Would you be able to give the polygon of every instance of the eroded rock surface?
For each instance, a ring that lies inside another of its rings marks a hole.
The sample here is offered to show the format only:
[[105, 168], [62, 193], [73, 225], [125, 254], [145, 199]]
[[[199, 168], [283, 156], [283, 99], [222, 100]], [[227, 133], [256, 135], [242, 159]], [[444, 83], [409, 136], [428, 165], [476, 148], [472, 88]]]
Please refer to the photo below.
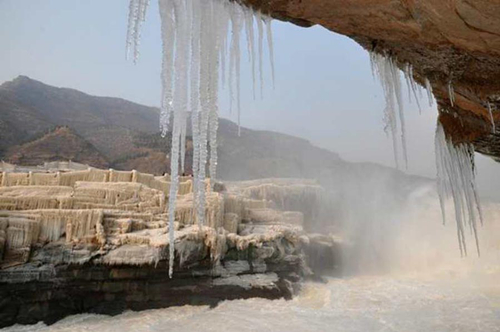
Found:
[[[447, 133], [456, 143], [467, 142], [473, 143], [477, 151], [495, 158], [500, 159], [500, 135], [493, 133], [488, 107], [490, 105], [495, 123], [500, 123], [500, 2], [493, 0], [459, 0], [447, 1], [425, 0], [353, 0], [349, 1], [337, 0], [244, 0], [244, 2], [278, 19], [289, 21], [301, 26], [319, 25], [352, 38], [368, 51], [381, 53], [393, 58], [402, 69], [408, 63], [412, 65], [415, 80], [424, 85], [426, 77], [430, 81], [442, 115], [441, 120]], [[453, 87], [455, 94], [455, 101], [452, 106], [449, 93], [449, 85]]]
[[[169, 245], [167, 219], [169, 176], [155, 176], [138, 172], [92, 169], [69, 171], [56, 171], [71, 166], [64, 164], [41, 168], [42, 172], [1, 172], [0, 201], [0, 326], [22, 323], [35, 323], [41, 320], [51, 323], [67, 315], [82, 312], [116, 314], [126, 309], [136, 310], [186, 304], [216, 304], [221, 300], [256, 296], [270, 298], [291, 297], [298, 281], [313, 273], [307, 265], [306, 255], [318, 250], [325, 256], [336, 250], [334, 238], [308, 236], [303, 227], [314, 218], [311, 208], [320, 204], [323, 189], [312, 181], [275, 179], [211, 185], [207, 178], [206, 224], [199, 227], [193, 208], [192, 178], [181, 177], [176, 214], [174, 278], [168, 278], [168, 259]], [[308, 204], [297, 205], [300, 200]]]

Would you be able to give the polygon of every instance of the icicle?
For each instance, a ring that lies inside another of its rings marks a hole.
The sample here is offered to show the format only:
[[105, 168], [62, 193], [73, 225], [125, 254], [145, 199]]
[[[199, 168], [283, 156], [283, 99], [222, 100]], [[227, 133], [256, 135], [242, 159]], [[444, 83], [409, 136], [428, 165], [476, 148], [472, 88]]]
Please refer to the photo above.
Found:
[[[396, 166], [399, 169], [397, 138], [398, 124], [397, 126], [398, 115], [401, 128], [401, 140], [403, 151], [403, 156], [407, 167], [408, 160], [407, 156], [404, 114], [400, 79], [398, 70], [393, 60], [390, 58], [383, 55], [372, 52], [371, 51], [370, 56], [372, 67], [380, 82], [384, 91], [386, 105], [384, 113], [385, 130], [391, 134], [393, 142], [393, 147]], [[398, 108], [398, 112], [396, 112], [396, 107]]]
[[435, 139], [435, 144], [437, 175], [438, 192], [443, 216], [443, 222], [445, 222], [445, 201], [447, 197], [452, 197], [455, 209], [455, 215], [459, 245], [462, 254], [467, 256], [467, 250], [465, 236], [465, 228], [468, 223], [475, 238], [478, 255], [480, 254], [478, 237], [477, 232], [477, 217], [482, 224], [483, 222], [482, 211], [478, 196], [475, 182], [474, 161], [474, 147], [470, 144], [463, 143], [455, 146], [446, 136], [441, 123], [438, 123]]
[[[172, 273], [174, 254], [174, 224], [176, 197], [179, 186], [179, 163], [183, 172], [185, 168], [185, 139], [187, 131], [188, 105], [191, 112], [191, 123], [193, 139], [193, 200], [199, 225], [203, 225], [205, 217], [205, 181], [207, 170], [208, 144], [210, 148], [210, 165], [209, 170], [212, 183], [216, 176], [217, 156], [218, 104], [219, 78], [224, 85], [226, 69], [229, 74], [228, 80], [231, 110], [235, 98], [238, 112], [238, 125], [241, 117], [240, 90], [240, 41], [241, 31], [245, 24], [251, 61], [255, 72], [255, 53], [253, 19], [254, 13], [236, 2], [225, 0], [159, 0], [163, 49], [162, 74], [162, 96], [160, 120], [160, 126], [163, 137], [170, 129], [168, 124], [173, 114], [171, 158], [171, 181], [169, 203], [170, 271]], [[148, 0], [130, 0], [129, 29], [127, 35], [127, 46], [136, 49], [141, 23], [145, 17]], [[273, 52], [269, 17], [260, 18], [256, 25], [259, 30], [259, 56], [262, 52], [263, 33], [262, 20], [266, 21], [271, 62]], [[232, 29], [231, 41], [228, 41], [228, 28]], [[262, 72], [262, 65], [259, 57], [259, 68]]]
[[403, 104], [401, 86], [399, 72], [393, 60], [391, 58], [390, 71], [391, 69], [392, 79], [389, 80], [392, 81], [394, 86], [393, 88], [394, 94], [395, 94], [399, 112], [399, 117], [401, 129], [401, 139], [404, 159], [406, 168], [408, 167], [407, 145], [406, 142], [406, 131]]
[[271, 72], [273, 85], [273, 89], [275, 86], [275, 80], [274, 51], [273, 47], [272, 26], [272, 21], [271, 17], [268, 16], [264, 16], [263, 19], [266, 25], [266, 32], [268, 44], [269, 59], [271, 67]]
[[247, 39], [247, 45], [249, 61], [251, 62], [252, 78], [252, 85], [253, 99], [255, 99], [255, 54], [254, 34], [253, 19], [253, 11], [249, 8], [244, 7], [243, 11], [245, 20], [245, 32]]
[[453, 86], [451, 82], [451, 80], [448, 84], [448, 91], [450, 102], [452, 107], [454, 107], [455, 99], [455, 94]]
[[429, 105], [431, 108], [433, 105], [433, 92], [432, 87], [430, 82], [426, 77], [425, 79], [425, 86], [427, 93]]
[[219, 13], [222, 17], [217, 21], [220, 25], [220, 46], [219, 50], [221, 78], [221, 86], [224, 87], [226, 79], [226, 68], [227, 46], [227, 42], [229, 26], [230, 21], [229, 16], [229, 12], [228, 8], [229, 4], [224, 1], [221, 4], [222, 8]]
[[220, 53], [221, 43], [223, 40], [223, 35], [227, 35], [227, 31], [223, 28], [227, 27], [217, 17], [217, 13], [224, 9], [219, 6], [221, 2], [212, 2], [212, 23], [214, 30], [211, 37], [211, 44], [213, 47], [210, 62], [211, 67], [210, 82], [211, 88], [210, 93], [209, 126], [208, 140], [210, 147], [210, 159], [209, 168], [210, 180], [212, 185], [215, 183], [217, 162], [218, 158], [217, 151], [217, 142], [218, 120], [218, 93], [217, 89], [218, 83], [218, 78], [219, 64], [217, 60]]
[[[195, 207], [198, 205], [199, 180], [200, 148], [199, 149], [200, 135], [199, 125], [200, 119], [199, 113], [200, 107], [200, 57], [201, 57], [200, 53], [201, 22], [201, 10], [198, 0], [191, 1], [192, 7], [191, 38], [191, 55], [190, 78], [190, 91], [191, 95], [190, 99], [191, 115], [191, 123], [193, 146], [193, 159], [192, 163], [193, 179], [193, 203]], [[201, 220], [198, 220], [199, 225], [201, 228]]]
[[492, 133], [495, 134], [496, 132], [496, 127], [495, 123], [491, 106], [490, 102], [488, 100], [487, 105], [489, 114], [491, 123], [492, 125]]
[[[406, 63], [404, 69], [404, 74], [407, 86], [408, 93], [408, 97], [410, 104], [412, 100], [411, 94], [412, 96], [412, 89], [410, 85], [410, 64], [408, 63]], [[373, 72], [373, 69], [372, 70]]]
[[408, 89], [409, 99], [411, 103], [411, 95], [412, 93], [414, 97], [420, 114], [422, 113], [422, 109], [419, 100], [420, 99], [417, 95], [417, 91], [421, 92], [420, 91], [420, 87], [415, 81], [413, 77], [413, 69], [412, 67], [408, 62], [405, 67], [404, 74], [407, 83]]
[[181, 122], [181, 130], [180, 147], [181, 167], [181, 172], [184, 176], [185, 170], [185, 165], [186, 145], [187, 124], [187, 111], [185, 111], [182, 117]]
[[[140, 18], [141, 22], [145, 22], [146, 18], [146, 16], [149, 5], [150, 0], [142, 0], [142, 2], [140, 8]], [[139, 28], [140, 30], [140, 27]]]
[[138, 14], [138, 10], [139, 0], [130, 0], [129, 5], [129, 10], [128, 25], [126, 41], [126, 58], [129, 59], [132, 52], [135, 63], [135, 36], [134, 34], [136, 30], [135, 27], [137, 23]]
[[176, 40], [175, 19], [173, 9], [173, 1], [170, 0], [166, 1], [159, 0], [159, 8], [161, 19], [161, 30], [163, 45], [162, 74], [161, 72], [162, 90], [161, 110], [160, 119], [160, 127], [162, 136], [165, 137], [169, 129], [168, 127], [173, 108], [173, 84], [172, 86], [174, 67], [174, 47]]
[[262, 99], [263, 97], [263, 89], [264, 85], [263, 72], [263, 33], [264, 35], [263, 28], [263, 23], [262, 16], [260, 11], [257, 11], [256, 19], [257, 23], [258, 31], [258, 44], [259, 60], [258, 58], [259, 67], [260, 89], [260, 93]]
[[229, 13], [231, 24], [232, 29], [232, 33], [230, 45], [229, 72], [229, 100], [230, 104], [229, 106], [230, 114], [232, 114], [234, 98], [234, 92], [236, 69], [237, 58], [239, 59], [239, 48], [240, 38], [241, 22], [240, 11], [232, 5], [229, 9]]
[[175, 246], [175, 240], [174, 227], [176, 203], [176, 199], [179, 182], [179, 176], [178, 172], [179, 162], [179, 149], [180, 127], [180, 117], [176, 114], [174, 117], [174, 123], [173, 127], [171, 163], [171, 182], [169, 196], [169, 221], [168, 225], [169, 237], [169, 277], [172, 278], [173, 273]]
[[[232, 72], [231, 77], [235, 80], [236, 92], [236, 99], [238, 119], [238, 137], [241, 133], [241, 121], [240, 94], [240, 34], [242, 27], [242, 17], [241, 8], [235, 6], [231, 6], [230, 16], [232, 24], [232, 35], [230, 56]], [[231, 95], [231, 101], [233, 98]]]
[[200, 103], [199, 146], [198, 186], [197, 199], [197, 214], [198, 222], [202, 225], [204, 224], [206, 200], [205, 190], [206, 164], [207, 163], [208, 123], [211, 103], [210, 101], [211, 93], [210, 95], [211, 70], [211, 40], [214, 30], [212, 25], [210, 5], [208, 1], [200, 1], [201, 22], [200, 43]]
[[206, 190], [205, 181], [206, 169], [207, 157], [208, 153], [207, 150], [207, 137], [208, 127], [209, 111], [200, 111], [200, 141], [199, 147], [200, 151], [199, 162], [198, 187], [198, 192], [196, 193], [198, 206], [197, 207], [197, 214], [198, 222], [202, 225], [204, 225], [205, 214], [206, 196], [205, 190]]
[[189, 51], [188, 43], [189, 37], [188, 20], [185, 0], [174, 0], [173, 2], [177, 28], [177, 41], [174, 65], [176, 69], [174, 83], [175, 93], [176, 97], [174, 101], [174, 119], [171, 150], [171, 183], [169, 197], [169, 276], [172, 277], [173, 273], [175, 246], [174, 227], [177, 191], [179, 183], [179, 166], [180, 144], [183, 124], [182, 123], [185, 118], [185, 114], [187, 107], [187, 65], [186, 61], [188, 57]]
[[145, 20], [147, 9], [149, 5], [149, 0], [130, 0], [129, 7], [129, 14], [127, 36], [126, 48], [126, 52], [127, 60], [132, 53], [134, 63], [136, 63], [139, 57], [139, 53], [140, 33], [142, 24]]

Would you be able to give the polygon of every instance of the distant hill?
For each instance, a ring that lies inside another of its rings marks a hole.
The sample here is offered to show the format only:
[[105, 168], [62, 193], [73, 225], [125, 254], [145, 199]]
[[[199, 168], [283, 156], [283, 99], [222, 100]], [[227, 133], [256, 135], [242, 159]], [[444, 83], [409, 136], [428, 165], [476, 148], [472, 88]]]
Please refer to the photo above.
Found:
[[68, 127], [56, 127], [55, 129], [43, 135], [39, 138], [24, 144], [11, 147], [5, 152], [5, 159], [12, 163], [20, 165], [40, 165], [45, 162], [65, 160], [72, 160], [102, 168], [108, 167], [109, 163], [103, 155], [91, 144], [83, 139]]
[[[13, 80], [0, 85], [0, 156], [5, 161], [30, 165], [56, 160], [71, 160], [99, 167], [111, 167], [124, 170], [131, 169], [158, 174], [169, 171], [170, 138], [161, 138], [158, 131], [159, 110], [117, 98], [92, 96], [72, 89], [54, 87], [24, 76], [20, 76]], [[358, 182], [373, 176], [391, 178], [397, 187], [407, 180], [413, 181], [417, 179], [390, 168], [367, 163], [351, 163], [343, 161], [336, 153], [316, 147], [306, 140], [288, 135], [267, 131], [260, 131], [243, 128], [239, 137], [237, 125], [228, 120], [220, 119], [219, 132], [219, 153], [218, 174], [221, 179], [235, 180], [274, 177], [328, 178], [340, 182], [353, 178]], [[186, 159], [189, 173], [191, 160], [191, 142], [188, 138]]]
[[[160, 173], [169, 171], [168, 151], [170, 150], [170, 141], [160, 137], [158, 131], [159, 109], [143, 106], [122, 99], [92, 96], [72, 89], [54, 87], [24, 76], [20, 76], [15, 79], [0, 86], [0, 156], [7, 161], [32, 165], [40, 163], [42, 158], [46, 160], [67, 159], [90, 164], [97, 167], [113, 167], [119, 169], [136, 169], [147, 172]], [[283, 171], [290, 176], [300, 176], [315, 166], [323, 167], [340, 159], [335, 153], [314, 147], [306, 140], [273, 132], [252, 130], [243, 128], [241, 136], [237, 136], [237, 125], [227, 120], [221, 119], [219, 130], [219, 175], [230, 179], [275, 176]], [[64, 146], [69, 148], [70, 141], [74, 148], [82, 149], [84, 145], [88, 153], [61, 151], [60, 146], [65, 140]], [[190, 166], [191, 158], [190, 143], [188, 138], [187, 162]], [[53, 130], [63, 125], [66, 129]], [[66, 137], [71, 132], [72, 140]]]

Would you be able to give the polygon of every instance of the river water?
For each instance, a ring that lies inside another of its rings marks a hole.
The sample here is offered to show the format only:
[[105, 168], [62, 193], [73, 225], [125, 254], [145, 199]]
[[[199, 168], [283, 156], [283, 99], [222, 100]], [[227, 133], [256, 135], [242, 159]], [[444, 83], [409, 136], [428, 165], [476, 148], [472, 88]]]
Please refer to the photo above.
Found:
[[225, 301], [215, 308], [187, 306], [138, 312], [127, 312], [114, 317], [86, 314], [69, 317], [49, 327], [42, 324], [31, 326], [15, 326], [5, 331], [177, 331], [285, 331], [289, 332], [322, 331], [500, 331], [500, 275], [497, 270], [479, 275], [457, 275], [453, 273], [428, 276], [371, 276], [330, 279], [326, 284], [314, 283], [306, 283], [300, 295], [289, 301], [256, 299]]

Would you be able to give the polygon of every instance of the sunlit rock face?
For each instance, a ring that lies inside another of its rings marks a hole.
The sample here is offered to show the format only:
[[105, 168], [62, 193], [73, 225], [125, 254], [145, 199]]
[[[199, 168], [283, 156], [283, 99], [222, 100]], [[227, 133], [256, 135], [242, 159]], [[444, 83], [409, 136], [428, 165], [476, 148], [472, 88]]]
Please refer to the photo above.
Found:
[[[323, 189], [311, 180], [281, 180], [275, 179], [210, 185], [209, 178], [204, 182], [207, 189], [204, 226], [198, 225], [196, 212], [193, 207], [193, 182], [191, 176], [180, 177], [175, 214], [175, 242], [174, 277], [169, 279], [169, 227], [167, 221], [170, 175], [156, 176], [135, 171], [104, 170], [92, 168], [84, 169], [82, 164], [57, 162], [35, 167], [20, 167], [4, 164], [0, 179], [0, 327], [18, 323], [53, 322], [67, 315], [82, 312], [115, 314], [127, 309], [137, 310], [187, 304], [215, 304], [221, 300], [253, 297], [278, 298], [291, 296], [298, 281], [312, 274], [305, 258], [319, 252], [332, 257], [336, 247], [334, 237], [308, 235], [303, 228], [315, 221], [309, 207], [321, 204]], [[297, 207], [297, 199], [309, 203]]]
[[[385, 54], [394, 58], [401, 69], [407, 62], [413, 66], [415, 80], [424, 86], [426, 77], [430, 82], [442, 113], [450, 113], [460, 118], [460, 126], [448, 125], [450, 121], [442, 121], [447, 134], [451, 136], [456, 143], [473, 142], [477, 151], [496, 158], [500, 157], [500, 137], [492, 132], [491, 118], [488, 108], [489, 103], [495, 123], [500, 121], [500, 22], [500, 2], [492, 0], [461, 0], [453, 1], [415, 0], [378, 1], [356, 0], [351, 1], [331, 0], [305, 0], [301, 1], [283, 0], [244, 0], [244, 2], [278, 19], [289, 21], [301, 26], [321, 25], [328, 29], [351, 37], [367, 50]], [[454, 101], [453, 106], [450, 100], [449, 85], [454, 89]]]

